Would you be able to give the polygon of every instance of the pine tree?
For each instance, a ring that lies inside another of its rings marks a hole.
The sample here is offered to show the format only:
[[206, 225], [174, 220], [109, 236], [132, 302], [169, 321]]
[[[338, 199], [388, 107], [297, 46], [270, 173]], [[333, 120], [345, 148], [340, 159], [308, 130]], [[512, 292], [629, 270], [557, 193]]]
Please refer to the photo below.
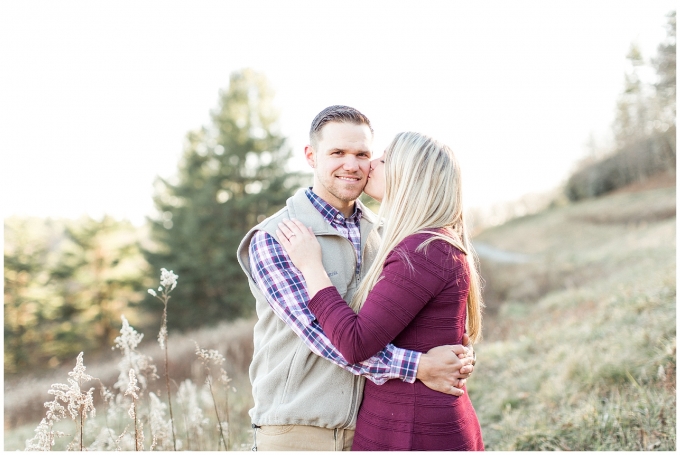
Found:
[[83, 349], [82, 339], [86, 339], [95, 349], [109, 349], [118, 333], [121, 314], [126, 314], [131, 321], [136, 322], [137, 316], [128, 311], [128, 305], [133, 306], [144, 297], [144, 276], [149, 270], [138, 245], [141, 233], [127, 220], [118, 220], [105, 215], [100, 221], [87, 217], [67, 224], [65, 231], [65, 240], [58, 263], [50, 271], [58, 294], [62, 297], [60, 317], [73, 323], [73, 340], [71, 349], [75, 352]]
[[627, 59], [631, 69], [624, 74], [624, 90], [619, 96], [617, 103], [616, 118], [613, 126], [614, 134], [618, 147], [623, 147], [649, 134], [649, 130], [651, 95], [649, 88], [642, 81], [639, 74], [640, 69], [644, 67], [645, 61], [637, 44], [632, 44]]
[[36, 355], [43, 343], [50, 338], [44, 332], [45, 322], [49, 320], [47, 314], [51, 305], [50, 292], [45, 290], [49, 285], [49, 274], [44, 264], [48, 262], [50, 247], [45, 223], [28, 218], [11, 217], [4, 220], [4, 373], [6, 377], [34, 366], [33, 358], [39, 357], [42, 362], [49, 361], [45, 357]]
[[[264, 76], [248, 68], [231, 74], [229, 88], [220, 93], [217, 109], [212, 112], [212, 125], [188, 133], [184, 152], [175, 179], [157, 179], [154, 200], [159, 215], [152, 221], [152, 237], [158, 246], [156, 250], [147, 252], [148, 260], [156, 271], [163, 267], [179, 275], [179, 282], [169, 306], [168, 326], [184, 329], [250, 314], [254, 308], [246, 278], [236, 260], [236, 250], [241, 239], [252, 226], [281, 207], [302, 181], [300, 174], [287, 172], [285, 166], [292, 154], [284, 139], [276, 130], [278, 115], [272, 106], [273, 94]], [[156, 301], [147, 299], [146, 306], [160, 312]]]
[[[667, 16], [667, 37], [658, 47], [658, 55], [646, 63], [637, 45], [633, 44], [627, 56], [629, 67], [624, 76], [624, 89], [617, 99], [616, 116], [612, 126], [615, 143], [613, 150], [606, 156], [584, 162], [582, 168], [572, 174], [565, 186], [565, 194], [571, 201], [598, 196], [632, 183], [641, 181], [659, 174], [675, 174], [676, 164], [676, 23], [676, 13], [672, 10]], [[649, 70], [656, 70], [656, 82], [640, 76]]]
[[667, 35], [665, 41], [660, 44], [657, 49], [657, 57], [652, 60], [653, 65], [658, 79], [655, 85], [656, 92], [656, 96], [659, 102], [661, 112], [659, 120], [668, 125], [675, 125], [676, 109], [676, 12], [672, 11], [667, 15], [668, 19], [666, 27]]
[[5, 284], [5, 374], [13, 374], [32, 369], [52, 368], [83, 351], [109, 350], [123, 312], [136, 321], [136, 315], [128, 312], [128, 305], [140, 301], [145, 294], [143, 278], [147, 265], [137, 246], [141, 233], [127, 221], [118, 221], [106, 215], [101, 221], [87, 217], [76, 220], [60, 220], [14, 217], [5, 220], [5, 247], [4, 262]]

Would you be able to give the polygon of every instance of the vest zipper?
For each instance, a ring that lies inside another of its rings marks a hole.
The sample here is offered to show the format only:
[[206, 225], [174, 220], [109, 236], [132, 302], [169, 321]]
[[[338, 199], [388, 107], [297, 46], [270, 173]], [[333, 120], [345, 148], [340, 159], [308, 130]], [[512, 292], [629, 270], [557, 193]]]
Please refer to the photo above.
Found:
[[358, 396], [358, 383], [361, 377], [359, 376], [354, 376], [352, 386], [352, 391], [351, 404], [348, 417], [346, 421], [343, 424], [342, 428], [347, 428], [352, 421], [354, 413], [355, 415], [355, 410], [357, 406]]
[[[358, 376], [354, 376], [352, 384], [351, 404], [348, 416], [345, 422], [343, 423], [342, 428], [346, 428], [351, 423], [357, 406], [358, 396], [358, 383], [362, 377]], [[355, 257], [355, 263], [353, 269], [354, 280], [355, 286], [358, 286], [359, 277], [364, 265], [363, 260], [361, 264], [359, 275], [356, 272], [356, 268], [358, 261], [357, 253], [351, 240], [339, 234], [334, 234], [325, 234], [323, 235], [337, 236], [347, 241], [351, 247]]]

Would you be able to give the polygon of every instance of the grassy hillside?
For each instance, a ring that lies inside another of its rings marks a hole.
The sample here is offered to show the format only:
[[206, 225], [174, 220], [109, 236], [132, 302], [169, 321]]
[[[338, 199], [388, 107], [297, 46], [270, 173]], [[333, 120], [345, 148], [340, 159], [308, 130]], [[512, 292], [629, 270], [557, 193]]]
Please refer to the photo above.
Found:
[[[477, 346], [478, 363], [468, 388], [479, 417], [488, 450], [675, 450], [676, 415], [675, 208], [675, 188], [660, 188], [617, 194], [558, 208], [515, 220], [482, 233], [474, 239], [499, 249], [527, 255], [528, 263], [496, 263], [482, 259], [487, 305], [485, 320], [485, 340]], [[237, 390], [228, 392], [232, 449], [248, 450], [252, 438], [247, 410], [253, 405], [246, 373], [252, 350], [252, 321], [243, 321], [179, 336], [170, 333], [170, 369], [174, 385], [189, 377], [199, 386], [202, 382], [201, 369], [194, 354], [194, 339], [203, 347], [219, 350], [227, 359], [226, 368]], [[5, 450], [23, 449], [45, 412], [42, 403], [52, 398], [46, 393], [52, 383], [66, 381], [68, 370], [40, 379], [25, 378], [5, 385]], [[110, 386], [118, 375], [118, 356], [107, 363], [89, 365], [87, 351], [84, 358], [89, 372]], [[216, 448], [215, 420], [210, 420], [201, 439], [183, 448]], [[143, 349], [162, 371], [162, 355], [151, 332]], [[178, 431], [185, 440], [186, 414], [178, 406]], [[73, 436], [75, 427], [72, 421], [63, 421], [60, 430]], [[97, 424], [111, 411], [97, 403]], [[160, 379], [149, 388], [162, 397], [166, 396]], [[60, 439], [54, 449], [63, 450], [72, 436]], [[212, 406], [206, 401], [204, 415], [211, 418]], [[96, 432], [86, 435], [86, 446], [93, 443]]]
[[520, 218], [484, 232], [474, 239], [504, 250], [531, 255], [529, 263], [501, 264], [481, 260], [488, 303], [484, 341], [477, 348], [479, 362], [468, 389], [481, 421], [485, 442], [489, 450], [675, 450], [676, 424], [676, 288], [675, 187], [638, 192], [624, 192]]

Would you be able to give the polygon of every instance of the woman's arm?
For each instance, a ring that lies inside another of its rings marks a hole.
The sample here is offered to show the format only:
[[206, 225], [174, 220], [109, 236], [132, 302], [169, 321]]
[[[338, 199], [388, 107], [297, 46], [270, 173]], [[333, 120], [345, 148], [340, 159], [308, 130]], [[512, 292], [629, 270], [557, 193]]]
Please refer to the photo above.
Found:
[[[326, 292], [337, 305], [336, 309], [345, 308], [339, 312], [350, 318], [356, 316], [333, 286], [323, 267], [321, 248], [312, 232], [297, 220], [287, 221], [279, 225], [276, 236], [280, 245], [284, 247], [289, 258], [306, 279], [308, 297], [316, 296], [321, 289], [330, 288], [334, 293]], [[461, 395], [463, 391], [455, 387], [462, 387], [465, 380], [473, 370], [473, 352], [460, 345], [444, 345], [435, 348], [421, 355], [416, 377], [431, 389], [454, 395]], [[374, 340], [363, 339], [359, 332], [364, 330], [366, 325], [355, 326], [354, 337], [346, 339], [342, 330], [333, 330], [332, 338], [325, 332], [335, 346], [343, 346], [339, 350], [346, 360], [362, 358], [366, 359], [375, 355], [400, 332], [417, 313], [412, 308], [411, 315], [403, 318], [401, 324], [394, 324], [390, 331], [381, 330], [377, 337], [370, 336]], [[335, 313], [324, 311], [325, 303], [322, 299], [317, 299], [318, 310], [313, 313], [323, 313], [328, 328], [323, 331], [331, 329], [330, 317]], [[371, 304], [367, 301], [360, 314], [367, 315], [366, 310]], [[389, 361], [393, 367], [398, 366], [400, 362], [393, 358]], [[359, 345], [344, 341], [359, 338]], [[379, 346], [382, 339], [389, 341]], [[373, 351], [373, 354], [366, 355], [363, 353]], [[388, 311], [389, 315], [393, 315], [393, 311]], [[383, 319], [378, 316], [377, 322]], [[380, 282], [378, 288], [385, 283]]]
[[[429, 367], [430, 356], [412, 351], [400, 349], [390, 343], [369, 359], [355, 364], [348, 363], [323, 331], [315, 316], [308, 307], [309, 300], [307, 296], [304, 278], [291, 262], [283, 249], [270, 235], [263, 231], [258, 231], [253, 237], [249, 248], [251, 273], [253, 280], [273, 311], [302, 341], [312, 352], [347, 370], [356, 375], [362, 375], [377, 384], [382, 384], [388, 380], [398, 378], [406, 382], [413, 382], [424, 374], [431, 373], [440, 374], [449, 367], [440, 364], [433, 367]], [[440, 360], [452, 359], [450, 355]], [[424, 359], [422, 368], [420, 359]]]
[[411, 269], [402, 255], [393, 253], [385, 261], [381, 280], [372, 289], [358, 314], [348, 307], [334, 287], [321, 289], [310, 301], [309, 306], [331, 341], [348, 361], [353, 362], [373, 356], [381, 347], [390, 342], [413, 320], [422, 309], [444, 286], [444, 281], [427, 269], [423, 270], [423, 258], [408, 255], [415, 269]]
[[331, 284], [320, 263], [320, 248], [312, 244], [309, 231], [299, 222], [293, 221], [280, 226], [279, 239], [295, 264], [302, 272], [307, 282], [310, 299], [309, 307], [318, 319], [327, 336], [349, 362], [357, 362], [372, 356], [395, 338], [416, 316], [432, 297], [440, 292], [452, 273], [441, 268], [442, 259], [437, 248], [429, 248], [427, 258], [424, 252], [415, 253], [415, 247], [405, 252], [408, 259], [401, 254], [391, 253], [386, 260], [383, 269], [383, 278], [374, 286], [359, 314], [355, 314]]

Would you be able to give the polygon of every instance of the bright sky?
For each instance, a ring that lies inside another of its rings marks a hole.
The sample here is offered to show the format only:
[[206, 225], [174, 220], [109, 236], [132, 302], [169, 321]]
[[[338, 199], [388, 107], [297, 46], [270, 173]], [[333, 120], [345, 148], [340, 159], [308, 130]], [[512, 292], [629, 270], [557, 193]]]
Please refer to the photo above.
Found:
[[376, 130], [375, 150], [381, 152], [397, 131], [423, 131], [453, 146], [462, 164], [466, 205], [481, 207], [556, 187], [566, 177], [576, 161], [584, 155], [589, 136], [606, 137], [613, 118], [616, 99], [622, 88], [626, 54], [635, 40], [649, 59], [665, 36], [665, 14], [677, 6], [674, 0], [462, 1], [122, 1], [21, 1], [0, 3], [0, 167], [3, 218], [12, 214], [75, 217], [85, 213], [97, 217], [107, 213], [139, 223], [153, 211], [152, 186], [155, 177], [174, 174], [186, 133], [208, 123], [210, 110], [217, 106], [218, 90], [227, 86], [230, 72], [248, 66], [265, 73], [273, 86], [281, 116], [281, 129], [297, 154], [291, 168], [301, 168], [309, 123], [320, 110], [333, 103], [355, 106], [370, 117]]

